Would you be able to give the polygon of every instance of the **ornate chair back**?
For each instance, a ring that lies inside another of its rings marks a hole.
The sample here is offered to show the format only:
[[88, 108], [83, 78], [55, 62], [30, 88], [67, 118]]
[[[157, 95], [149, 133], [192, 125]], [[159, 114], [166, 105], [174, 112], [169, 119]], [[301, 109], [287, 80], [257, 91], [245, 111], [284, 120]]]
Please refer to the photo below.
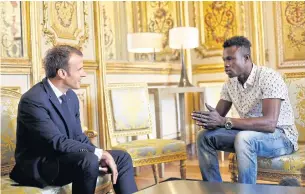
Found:
[[15, 163], [14, 155], [16, 144], [16, 131], [17, 115], [18, 105], [21, 95], [19, 92], [16, 92], [12, 90], [1, 88], [1, 101], [0, 105], [1, 111], [1, 176], [9, 174]]
[[111, 146], [116, 145], [116, 138], [121, 137], [135, 136], [142, 135], [148, 135], [152, 133], [152, 124], [150, 107], [149, 102], [149, 95], [147, 85], [146, 83], [125, 83], [123, 84], [109, 84], [106, 90], [105, 98], [106, 104], [106, 111], [108, 124], [109, 134], [111, 142]]

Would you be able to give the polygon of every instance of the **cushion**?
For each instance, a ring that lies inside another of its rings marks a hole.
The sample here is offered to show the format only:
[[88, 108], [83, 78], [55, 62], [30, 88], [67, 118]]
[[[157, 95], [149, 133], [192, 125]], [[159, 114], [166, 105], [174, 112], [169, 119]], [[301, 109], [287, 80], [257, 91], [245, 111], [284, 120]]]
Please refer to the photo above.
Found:
[[149, 128], [151, 123], [150, 119], [149, 106], [149, 99], [147, 95], [147, 89], [143, 88], [116, 88], [111, 90], [111, 99], [113, 111], [114, 129], [116, 131], [132, 130], [139, 129], [145, 129]]
[[166, 155], [171, 155], [184, 152], [185, 154], [186, 152], [186, 146], [184, 141], [178, 140], [155, 139], [154, 139], [151, 139], [147, 140], [138, 140], [120, 144], [113, 147], [111, 148], [116, 149], [123, 150], [129, 153], [130, 154], [132, 159], [138, 159], [152, 157], [158, 157]]
[[[2, 176], [1, 179], [1, 193], [4, 194], [42, 194], [40, 193], [47, 194], [68, 194], [72, 193], [72, 183], [61, 187], [52, 186], [48, 186], [42, 189], [34, 187], [22, 186], [14, 186], [18, 184], [12, 180], [7, 176]], [[99, 176], [98, 178], [96, 187], [98, 188], [98, 187], [103, 185], [108, 182], [110, 182], [110, 175], [107, 175], [103, 176]]]
[[257, 171], [266, 171], [270, 172], [275, 171], [280, 172], [278, 171], [285, 172], [293, 172], [293, 173], [297, 172], [301, 172], [305, 173], [305, 145], [300, 145], [298, 151], [292, 154], [288, 155], [286, 155], [274, 158], [258, 158], [258, 166], [259, 170]]

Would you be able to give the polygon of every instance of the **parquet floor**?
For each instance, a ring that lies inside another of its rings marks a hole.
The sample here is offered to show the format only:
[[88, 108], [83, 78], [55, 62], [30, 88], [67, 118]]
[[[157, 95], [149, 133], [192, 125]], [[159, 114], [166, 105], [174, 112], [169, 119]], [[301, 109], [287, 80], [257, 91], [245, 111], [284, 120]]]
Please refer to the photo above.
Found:
[[[139, 172], [140, 171], [139, 175], [135, 177], [138, 188], [140, 190], [155, 184], [152, 170], [151, 166], [145, 166], [140, 168]], [[198, 161], [196, 158], [192, 159], [187, 160], [186, 165], [187, 179], [197, 179], [202, 180], [201, 175], [199, 167]], [[172, 177], [174, 177], [180, 178], [179, 162], [171, 162], [173, 163], [169, 163], [165, 164], [165, 170], [164, 177], [159, 179], [162, 181]], [[228, 167], [229, 162], [226, 158], [224, 162], [219, 161], [220, 170], [222, 177], [223, 181], [230, 182], [230, 175]], [[258, 181], [258, 183], [266, 183], [273, 184], [275, 183], [263, 181]]]

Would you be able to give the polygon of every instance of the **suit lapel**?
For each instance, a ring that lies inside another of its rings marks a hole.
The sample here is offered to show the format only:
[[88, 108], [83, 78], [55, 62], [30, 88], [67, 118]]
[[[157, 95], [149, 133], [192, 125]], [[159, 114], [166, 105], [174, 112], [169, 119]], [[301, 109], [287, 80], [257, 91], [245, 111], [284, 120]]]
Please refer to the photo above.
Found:
[[[68, 119], [64, 117], [64, 115], [62, 111], [61, 105], [57, 97], [49, 84], [46, 77], [42, 81], [43, 84], [49, 96], [49, 99], [51, 103], [52, 103], [56, 110], [58, 112], [65, 123], [68, 130], [67, 131], [68, 138], [73, 138], [72, 136], [72, 132], [69, 126], [70, 126], [69, 123]], [[70, 104], [69, 101], [71, 100], [68, 100], [68, 105], [70, 108]], [[70, 98], [69, 96], [68, 98]]]
[[[72, 118], [74, 116], [73, 105], [71, 98], [69, 94], [70, 94], [68, 90], [66, 94], [67, 96], [67, 101], [68, 107]], [[73, 119], [70, 119], [70, 125], [67, 125], [71, 127], [68, 127], [69, 133], [69, 137], [73, 138], [73, 136], [72, 127], [74, 126]]]

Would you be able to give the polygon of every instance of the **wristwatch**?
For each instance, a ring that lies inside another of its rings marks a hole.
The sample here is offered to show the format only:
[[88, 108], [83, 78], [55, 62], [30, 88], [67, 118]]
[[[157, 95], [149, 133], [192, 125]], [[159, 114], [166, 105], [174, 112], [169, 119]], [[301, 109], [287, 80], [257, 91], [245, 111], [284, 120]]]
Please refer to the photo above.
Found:
[[230, 118], [226, 118], [226, 122], [225, 122], [224, 126], [226, 129], [227, 130], [231, 130], [233, 126], [232, 122]]

